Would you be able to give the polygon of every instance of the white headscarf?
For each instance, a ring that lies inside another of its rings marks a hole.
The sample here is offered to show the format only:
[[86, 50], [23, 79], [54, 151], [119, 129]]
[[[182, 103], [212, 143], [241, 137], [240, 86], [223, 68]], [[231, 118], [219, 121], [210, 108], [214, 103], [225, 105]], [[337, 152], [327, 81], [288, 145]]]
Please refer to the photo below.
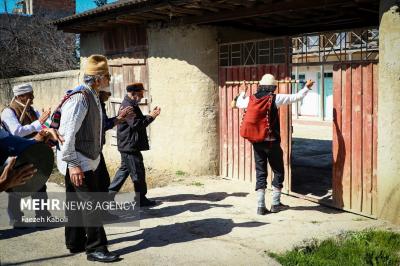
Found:
[[22, 84], [14, 86], [13, 89], [14, 96], [18, 96], [23, 94], [28, 93], [33, 91], [32, 85], [29, 83], [24, 83], [26, 84]]

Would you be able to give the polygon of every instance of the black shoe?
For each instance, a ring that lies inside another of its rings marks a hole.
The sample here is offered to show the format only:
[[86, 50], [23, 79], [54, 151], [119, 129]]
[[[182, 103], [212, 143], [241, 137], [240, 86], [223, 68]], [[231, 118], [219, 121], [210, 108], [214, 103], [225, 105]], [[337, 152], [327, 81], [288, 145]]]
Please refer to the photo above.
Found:
[[91, 261], [106, 262], [113, 262], [119, 260], [119, 255], [115, 253], [111, 252], [97, 251], [96, 252], [92, 252], [87, 254], [87, 260]]
[[157, 203], [156, 201], [150, 200], [146, 198], [144, 198], [140, 200], [139, 205], [141, 207], [151, 207], [156, 205]]
[[68, 248], [70, 253], [73, 254], [75, 254], [80, 253], [85, 251], [85, 248], [83, 247], [79, 247], [77, 248]]
[[271, 205], [270, 213], [271, 211], [271, 213], [275, 213], [285, 210], [289, 209], [289, 206], [287, 205], [285, 205], [281, 203], [277, 204], [279, 205]]
[[268, 213], [269, 211], [264, 207], [258, 207], [257, 210], [257, 214], [260, 215], [264, 215]]
[[28, 226], [29, 224], [29, 223], [25, 223], [19, 220], [11, 220], [10, 223], [11, 226], [12, 224], [13, 229], [17, 229], [22, 230], [26, 229], [33, 228], [35, 227], [33, 223], [30, 224], [32, 226]]
[[35, 228], [35, 226], [28, 226], [24, 223], [20, 222], [16, 222], [12, 224], [13, 228], [13, 229], [20, 230], [26, 230], [31, 228]]

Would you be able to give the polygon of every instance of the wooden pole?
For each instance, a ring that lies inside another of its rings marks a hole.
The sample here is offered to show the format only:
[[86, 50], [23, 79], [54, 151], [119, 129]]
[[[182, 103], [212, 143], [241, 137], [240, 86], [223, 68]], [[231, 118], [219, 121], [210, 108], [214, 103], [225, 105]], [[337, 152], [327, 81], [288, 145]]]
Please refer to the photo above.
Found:
[[31, 102], [31, 98], [30, 100], [29, 98], [24, 108], [22, 113], [21, 114], [19, 121], [21, 123], [23, 122], [27, 109], [29, 106]]
[[321, 78], [320, 79], [320, 87], [319, 104], [319, 117], [321, 121], [324, 121], [324, 105], [325, 107], [324, 98], [324, 90], [325, 92], [324, 84], [324, 80], [325, 72], [323, 63], [320, 67]]
[[[226, 81], [225, 84], [230, 85], [250, 84], [259, 84], [259, 81]], [[306, 81], [304, 80], [278, 80], [277, 83], [287, 83], [285, 84], [292, 83], [306, 83]]]

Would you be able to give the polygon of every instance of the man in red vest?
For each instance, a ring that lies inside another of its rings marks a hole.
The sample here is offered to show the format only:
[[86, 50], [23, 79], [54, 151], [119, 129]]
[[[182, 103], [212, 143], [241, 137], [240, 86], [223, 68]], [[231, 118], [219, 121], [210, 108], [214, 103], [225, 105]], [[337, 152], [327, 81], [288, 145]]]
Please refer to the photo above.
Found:
[[303, 99], [311, 88], [314, 83], [312, 80], [308, 80], [302, 90], [295, 94], [273, 94], [277, 87], [277, 83], [273, 75], [269, 74], [265, 74], [260, 81], [257, 92], [249, 97], [245, 97], [244, 91], [239, 96], [236, 103], [236, 107], [248, 109], [243, 119], [240, 131], [241, 136], [247, 139], [252, 143], [254, 151], [256, 176], [256, 189], [258, 196], [258, 204], [257, 213], [264, 216], [268, 211], [265, 204], [265, 191], [267, 184], [267, 164], [269, 163], [274, 174], [272, 184], [273, 190], [271, 206], [270, 212], [275, 213], [288, 208], [288, 206], [281, 203], [280, 199], [284, 178], [284, 173], [283, 152], [280, 146], [280, 128], [278, 108], [284, 105], [288, 105], [294, 103]]

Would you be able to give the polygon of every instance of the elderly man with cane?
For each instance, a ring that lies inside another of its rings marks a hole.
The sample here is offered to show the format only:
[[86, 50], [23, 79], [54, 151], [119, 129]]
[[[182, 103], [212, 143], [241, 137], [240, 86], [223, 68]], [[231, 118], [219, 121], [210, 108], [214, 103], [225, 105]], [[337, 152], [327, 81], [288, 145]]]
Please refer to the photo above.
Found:
[[264, 216], [268, 211], [265, 204], [265, 191], [267, 184], [267, 164], [269, 163], [274, 174], [272, 183], [273, 191], [270, 212], [275, 213], [288, 208], [288, 206], [281, 203], [280, 199], [283, 186], [284, 176], [283, 152], [280, 146], [280, 128], [278, 108], [284, 105], [288, 105], [294, 103], [303, 99], [311, 88], [314, 83], [312, 80], [307, 80], [303, 89], [295, 94], [274, 94], [278, 84], [273, 75], [269, 74], [265, 74], [260, 81], [257, 92], [249, 97], [245, 97], [245, 92], [241, 92], [236, 101], [235, 107], [240, 108], [246, 108], [246, 112], [244, 116], [240, 129], [240, 135], [250, 141], [253, 145], [255, 162], [256, 178], [256, 189], [258, 196], [258, 204], [257, 213]]

